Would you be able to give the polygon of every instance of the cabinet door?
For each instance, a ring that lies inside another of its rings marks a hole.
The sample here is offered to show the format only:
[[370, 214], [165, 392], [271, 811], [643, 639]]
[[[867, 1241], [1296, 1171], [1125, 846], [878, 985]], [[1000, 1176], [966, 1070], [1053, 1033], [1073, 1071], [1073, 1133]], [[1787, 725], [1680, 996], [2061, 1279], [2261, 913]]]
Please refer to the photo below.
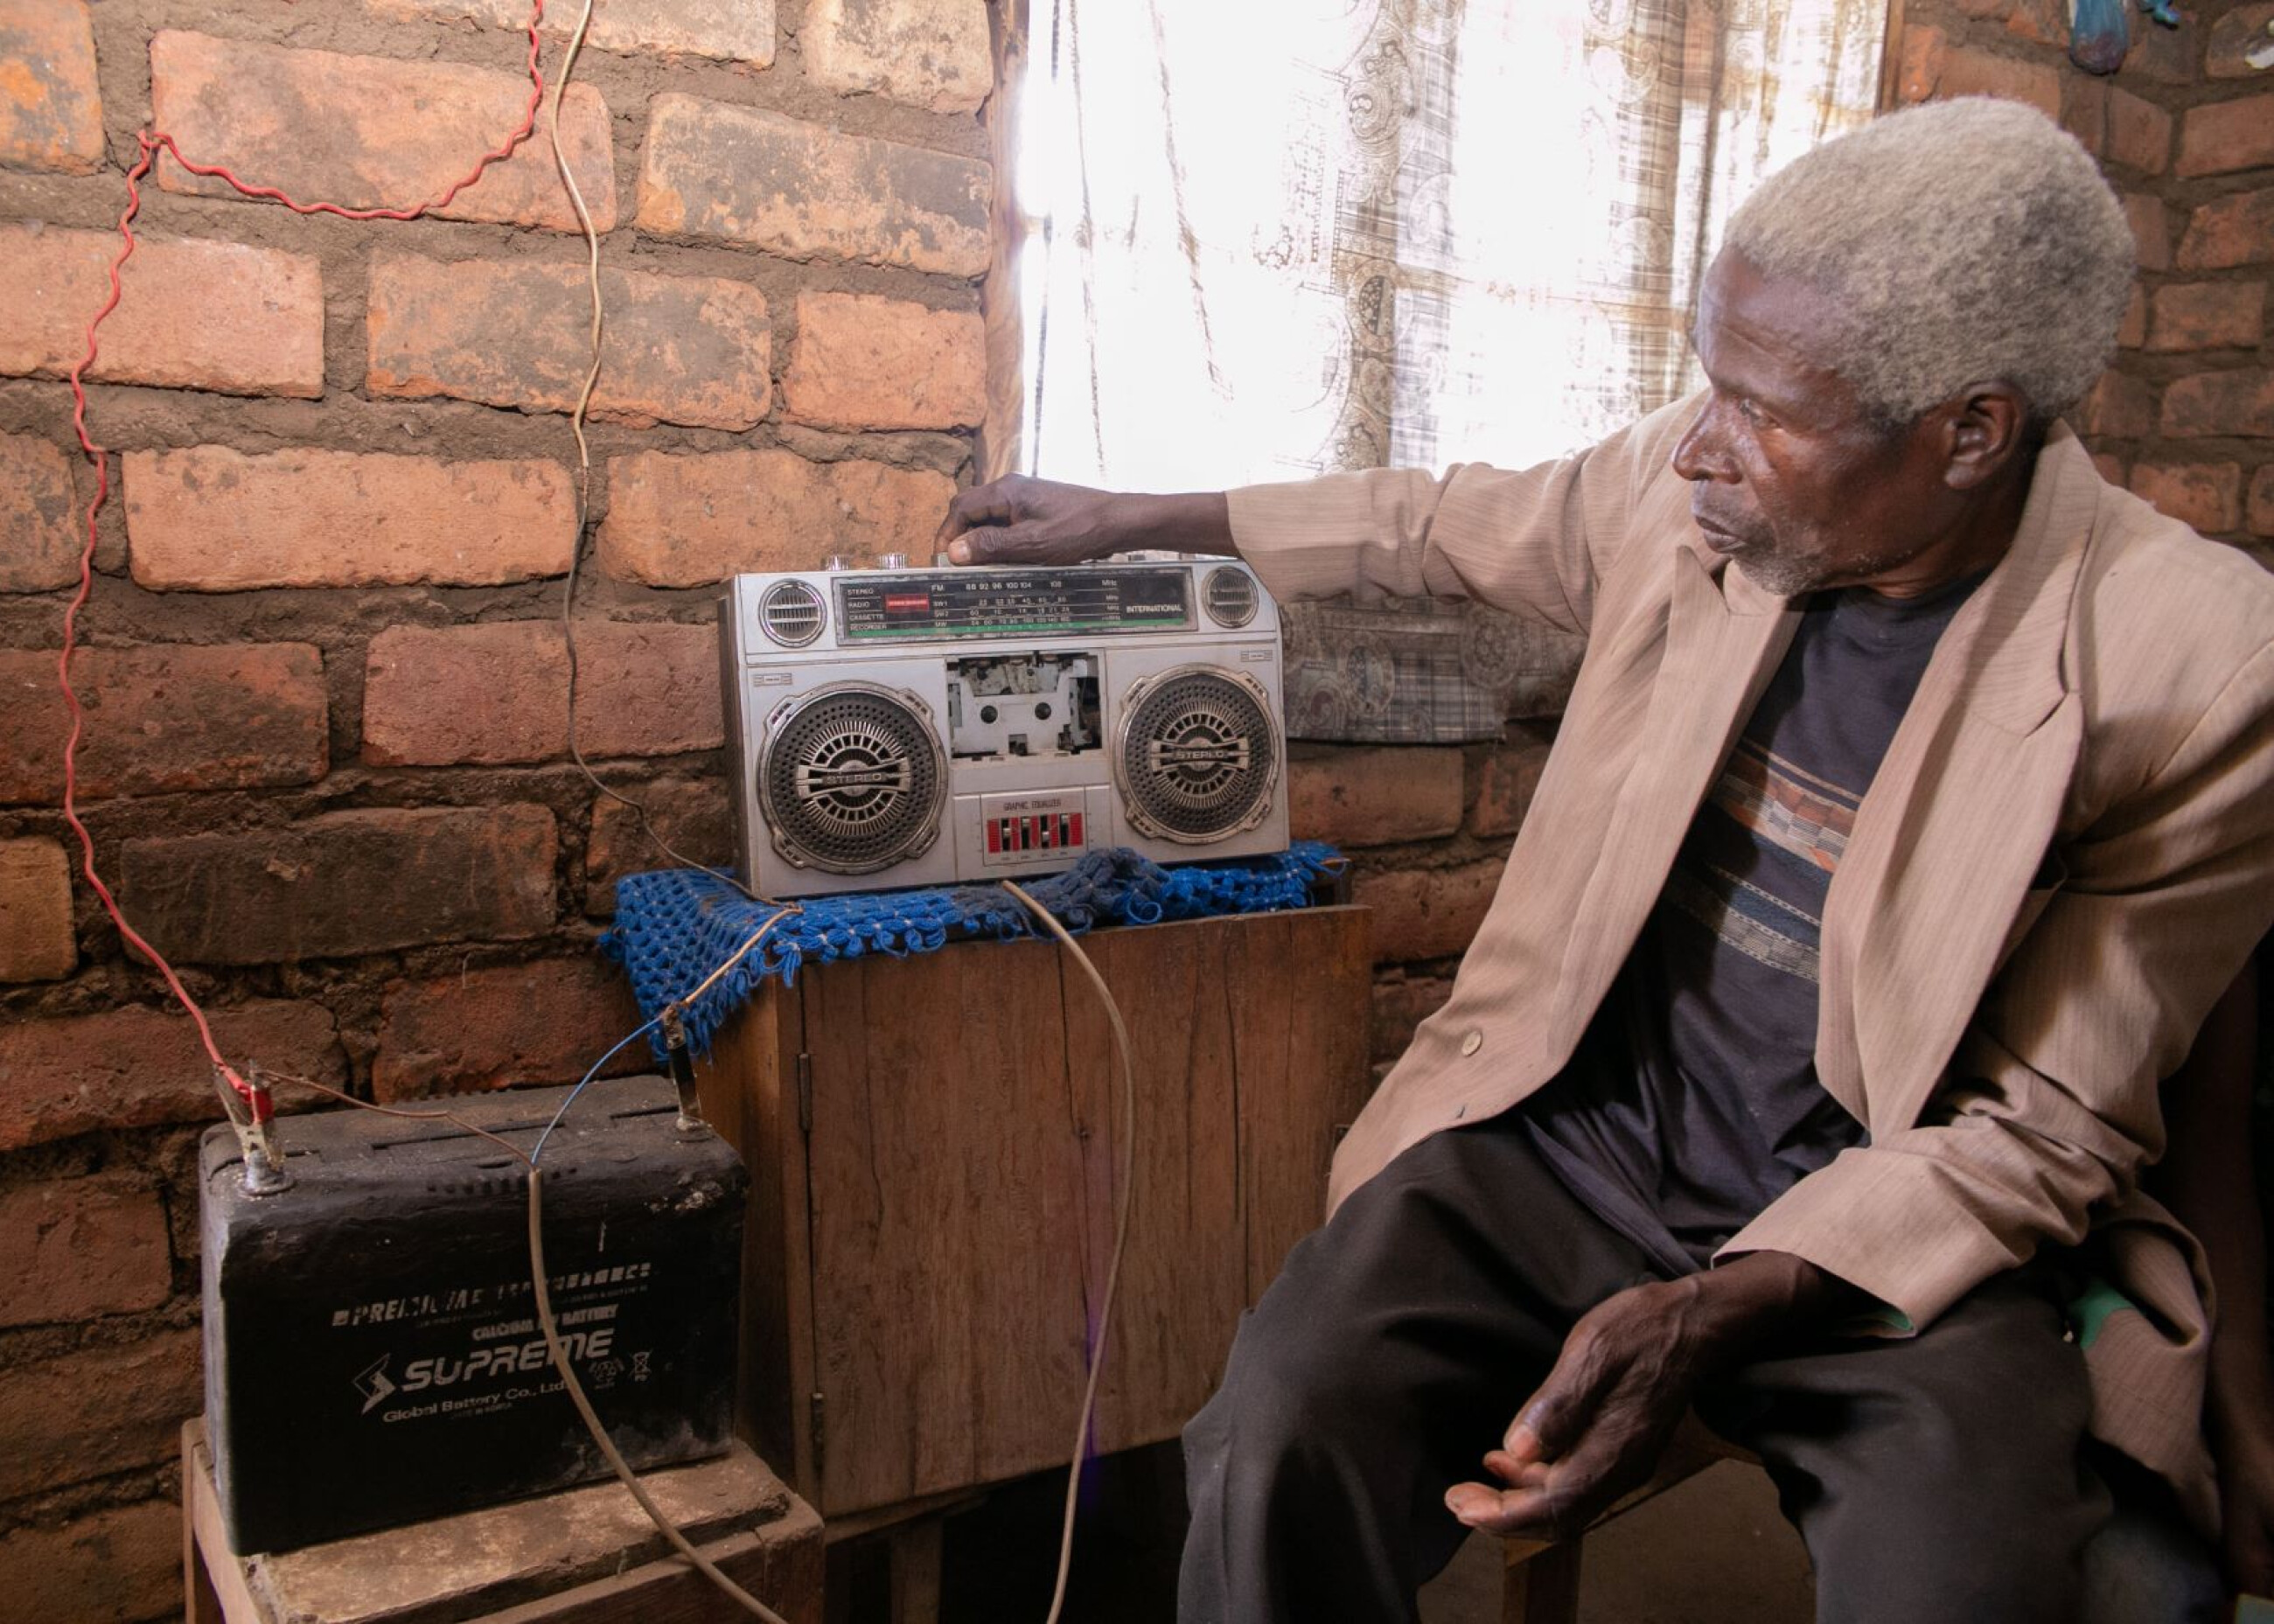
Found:
[[[829, 1516], [1010, 1477], [1067, 1460], [1111, 1252], [1123, 1128], [1120, 1066], [1096, 989], [1055, 943], [972, 943], [901, 960], [859, 959], [809, 969], [798, 988], [812, 1100], [807, 1147], [811, 1320], [820, 1509]], [[1099, 932], [1082, 943], [1111, 985], [1131, 1035], [1137, 1089], [1135, 1191], [1092, 1447], [1112, 1450], [1172, 1437], [1213, 1389], [1239, 1311], [1267, 1285], [1288, 1247], [1319, 1220], [1336, 1127], [1353, 1116], [1367, 1088], [1370, 969], [1364, 911], [1334, 908]]]

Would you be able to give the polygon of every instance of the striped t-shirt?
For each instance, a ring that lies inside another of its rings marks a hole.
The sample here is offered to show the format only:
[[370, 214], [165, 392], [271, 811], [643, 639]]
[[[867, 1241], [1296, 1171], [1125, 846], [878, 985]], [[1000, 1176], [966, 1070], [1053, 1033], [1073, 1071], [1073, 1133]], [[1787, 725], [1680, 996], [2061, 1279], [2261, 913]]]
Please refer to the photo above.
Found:
[[1653, 914], [1570, 1067], [1524, 1107], [1534, 1142], [1574, 1192], [1675, 1273], [1702, 1266], [1722, 1242], [1799, 1178], [1865, 1137], [1864, 1127], [1820, 1086], [1813, 1066], [1823, 906], [1862, 802], [1942, 634], [1980, 575], [1914, 599], [1892, 599], [1859, 589], [1818, 593], [1808, 602], [1793, 643], [1695, 817]]

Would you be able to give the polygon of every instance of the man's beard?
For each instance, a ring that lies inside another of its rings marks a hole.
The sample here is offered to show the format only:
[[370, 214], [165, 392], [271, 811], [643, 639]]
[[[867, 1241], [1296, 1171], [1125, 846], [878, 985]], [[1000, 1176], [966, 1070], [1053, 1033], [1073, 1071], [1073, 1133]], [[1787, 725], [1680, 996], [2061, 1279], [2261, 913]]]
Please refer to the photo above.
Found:
[[1836, 583], [1851, 584], [1865, 581], [1903, 562], [1909, 554], [1901, 548], [1892, 548], [1836, 567], [1820, 555], [1790, 553], [1757, 541], [1733, 552], [1731, 560], [1758, 587], [1773, 595], [1789, 599], [1823, 590]]
[[1819, 590], [1828, 573], [1820, 560], [1763, 551], [1745, 551], [1736, 554], [1734, 562], [1756, 586], [1774, 596], [1790, 598]]

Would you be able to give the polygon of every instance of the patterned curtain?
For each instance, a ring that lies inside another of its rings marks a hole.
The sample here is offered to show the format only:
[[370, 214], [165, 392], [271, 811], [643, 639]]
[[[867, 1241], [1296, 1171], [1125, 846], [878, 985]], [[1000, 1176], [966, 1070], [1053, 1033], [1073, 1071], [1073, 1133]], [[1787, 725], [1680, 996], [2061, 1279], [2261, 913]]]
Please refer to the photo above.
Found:
[[[1871, 116], [1880, 71], [1885, 0], [1032, 0], [1027, 29], [1005, 41], [1019, 64], [1005, 287], [1018, 288], [1020, 364], [996, 404], [985, 439], [990, 473], [1020, 470], [1120, 489], [1193, 489], [1382, 465], [1434, 467], [1472, 459], [1522, 466], [1585, 444], [1694, 385], [1684, 335], [1698, 282], [1729, 207], [1770, 169]], [[1307, 737], [1434, 739], [1491, 736], [1505, 715], [1556, 709], [1575, 650], [1535, 630], [1443, 605], [1310, 610], [1291, 625], [1291, 726]]]

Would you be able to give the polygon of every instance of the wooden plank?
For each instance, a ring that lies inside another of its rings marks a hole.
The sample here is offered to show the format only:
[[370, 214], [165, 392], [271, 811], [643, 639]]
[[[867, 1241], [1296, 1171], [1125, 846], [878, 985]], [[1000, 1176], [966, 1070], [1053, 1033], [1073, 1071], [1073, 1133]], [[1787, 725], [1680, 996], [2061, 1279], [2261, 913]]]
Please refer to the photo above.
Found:
[[[1226, 986], [1228, 948], [1238, 927], [1214, 920], [1098, 933], [1082, 940], [1119, 1004], [1131, 1039], [1137, 1087], [1135, 1192], [1127, 1247], [1105, 1350], [1093, 1449], [1105, 1454], [1174, 1436], [1212, 1391], [1244, 1298], [1239, 1241], [1237, 1092], [1231, 1002]], [[1102, 1002], [1078, 965], [1062, 957], [1060, 976], [1068, 1045], [1068, 1087], [1081, 1149], [1085, 1198], [1084, 1289], [1087, 1318], [1096, 1324], [1111, 1260], [1124, 1122], [1120, 1065]], [[1065, 1459], [1080, 1391], [1066, 1399], [1057, 1460]]]
[[891, 1624], [937, 1624], [940, 1619], [943, 1545], [943, 1518], [926, 1516], [896, 1526], [888, 1537], [890, 1544]]
[[[675, 1555], [556, 1595], [480, 1617], [478, 1624], [748, 1624], [750, 1615], [683, 1560]], [[819, 1515], [802, 1503], [789, 1517], [762, 1530], [734, 1535], [700, 1547], [706, 1557], [737, 1583], [793, 1624], [820, 1624], [823, 1617], [823, 1550]]]
[[229, 1624], [265, 1624], [267, 1615], [246, 1583], [243, 1566], [230, 1551], [222, 1523], [213, 1461], [201, 1417], [185, 1423], [183, 1432], [182, 1456], [185, 1511], [190, 1539], [201, 1559], [198, 1566], [206, 1576], [218, 1616]]
[[1322, 1222], [1329, 1170], [1339, 1132], [1355, 1118], [1370, 1089], [1371, 951], [1370, 914], [1361, 907], [1336, 907], [1266, 916], [1244, 921], [1269, 928], [1234, 933], [1224, 980], [1231, 990], [1244, 1234], [1246, 1302], [1254, 1302], [1271, 1282], [1293, 1244]]
[[719, 1032], [711, 1063], [697, 1069], [705, 1117], [741, 1154], [752, 1182], [745, 1222], [737, 1404], [737, 1428], [766, 1460], [783, 1463], [798, 1492], [812, 1500], [819, 1490], [805, 1395], [813, 1390], [806, 1150], [798, 1116], [795, 1057], [802, 1044], [802, 1019], [799, 996], [771, 981]]
[[809, 968], [802, 980], [813, 1076], [813, 1130], [809, 1143], [817, 1388], [827, 1404], [820, 1507], [825, 1517], [1021, 1474], [1064, 1454], [1073, 1414], [1058, 1396], [1078, 1386], [1081, 1353], [1078, 1171], [1069, 1132], [1053, 944], [975, 943], [900, 960], [862, 959]]

